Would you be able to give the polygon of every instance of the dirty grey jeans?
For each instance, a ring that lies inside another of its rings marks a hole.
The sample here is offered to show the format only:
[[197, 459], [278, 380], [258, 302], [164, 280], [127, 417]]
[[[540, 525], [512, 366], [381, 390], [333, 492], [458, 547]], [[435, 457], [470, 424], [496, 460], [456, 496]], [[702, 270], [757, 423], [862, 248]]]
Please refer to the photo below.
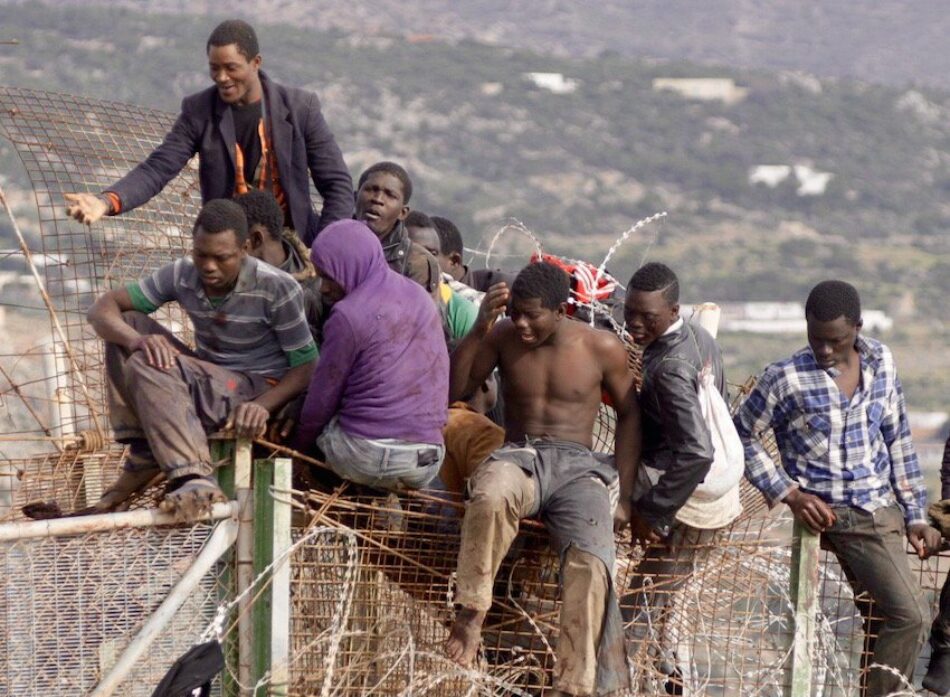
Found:
[[[835, 554], [853, 589], [856, 605], [864, 619], [866, 632], [877, 638], [871, 641], [871, 656], [865, 656], [862, 667], [866, 669], [873, 663], [889, 665], [912, 681], [916, 661], [926, 636], [930, 615], [920, 584], [911, 571], [908, 560], [905, 526], [901, 509], [894, 504], [870, 513], [853, 507], [833, 509], [837, 519], [833, 526], [821, 534], [821, 545]], [[902, 690], [900, 677], [879, 669], [871, 669], [865, 675], [867, 697], [880, 697]], [[874, 615], [870, 617], [871, 599], [875, 603]]]
[[443, 444], [414, 443], [393, 439], [369, 439], [349, 434], [338, 425], [335, 417], [326, 427], [316, 442], [331, 469], [339, 476], [355, 483], [395, 491], [423, 488], [435, 479], [439, 472], [445, 453]]

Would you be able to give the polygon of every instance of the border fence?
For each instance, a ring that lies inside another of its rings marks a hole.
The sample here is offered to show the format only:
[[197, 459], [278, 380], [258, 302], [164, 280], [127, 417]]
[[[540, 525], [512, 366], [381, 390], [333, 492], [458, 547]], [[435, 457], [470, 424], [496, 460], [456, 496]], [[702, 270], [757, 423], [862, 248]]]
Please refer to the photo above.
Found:
[[[89, 228], [65, 219], [62, 193], [100, 190], [146, 156], [173, 122], [169, 115], [137, 107], [22, 89], [0, 88], [0, 135], [12, 144], [33, 186], [40, 233], [34, 250], [20, 232], [21, 254], [35, 274], [54, 338], [51, 345], [30, 354], [0, 352], [0, 416], [15, 403], [23, 408], [3, 441], [26, 446], [26, 454], [0, 458], [0, 695], [148, 695], [173, 660], [199, 641], [218, 638], [225, 650], [226, 668], [215, 683], [215, 695], [242, 695], [544, 695], [554, 663], [558, 616], [557, 565], [541, 525], [527, 521], [498, 578], [477, 665], [466, 670], [446, 660], [441, 650], [454, 614], [451, 602], [462, 503], [431, 491], [389, 496], [344, 483], [324, 482], [319, 468], [301, 457], [292, 462], [271, 444], [221, 441], [215, 447], [230, 504], [218, 504], [209, 520], [182, 526], [155, 510], [158, 487], [147, 490], [125, 513], [25, 522], [20, 507], [34, 501], [54, 501], [67, 512], [94, 502], [121, 465], [126, 452], [110, 441], [102, 391], [102, 352], [83, 319], [92, 297], [183, 254], [198, 201], [196, 169], [190, 165], [163, 193], [144, 207]], [[859, 696], [868, 656], [866, 638], [851, 590], [832, 555], [819, 550], [816, 538], [795, 528], [783, 507], [770, 511], [752, 488], [745, 488], [743, 517], [713, 537], [683, 541], [693, 560], [668, 577], [641, 577], [636, 570], [645, 553], [621, 538], [614, 580], [627, 624], [633, 694], [665, 694], [663, 661], [671, 655], [681, 670], [685, 695]], [[910, 557], [934, 609], [950, 558], [942, 555], [922, 563]], [[188, 341], [189, 323], [177, 307], [160, 316]], [[605, 408], [596, 435], [602, 446], [610, 443], [612, 416]], [[43, 361], [41, 377], [24, 381], [21, 370], [28, 357]]]

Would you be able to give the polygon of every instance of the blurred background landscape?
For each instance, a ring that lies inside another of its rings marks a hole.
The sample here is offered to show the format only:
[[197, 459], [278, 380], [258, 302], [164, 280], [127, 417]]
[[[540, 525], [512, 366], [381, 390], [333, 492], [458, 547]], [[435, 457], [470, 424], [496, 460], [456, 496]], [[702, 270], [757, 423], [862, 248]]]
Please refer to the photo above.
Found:
[[[456, 220], [478, 267], [494, 234], [511, 219], [520, 220], [542, 240], [545, 250], [599, 263], [616, 238], [640, 218], [665, 210], [669, 217], [630, 238], [608, 265], [622, 283], [643, 260], [663, 260], [679, 272], [686, 303], [710, 300], [725, 306], [722, 344], [731, 381], [739, 382], [804, 344], [797, 307], [815, 282], [836, 276], [855, 283], [876, 320], [867, 330], [893, 347], [914, 419], [917, 444], [932, 470], [947, 434], [950, 340], [946, 311], [950, 282], [950, 13], [940, 3], [723, 0], [699, 4], [683, 0], [596, 3], [595, 8], [560, 0], [528, 2], [421, 0], [269, 1], [240, 7], [258, 29], [265, 69], [278, 81], [315, 90], [354, 176], [377, 159], [393, 159], [407, 166], [415, 185], [412, 207]], [[182, 97], [209, 85], [204, 51], [207, 34], [224, 16], [218, 3], [161, 1], [23, 3], [0, 0], [0, 83], [145, 105], [175, 113]], [[40, 306], [20, 255], [0, 252], [0, 307], [10, 339], [49, 330], [30, 309]], [[10, 144], [0, 140], [0, 181], [34, 250], [41, 249], [32, 190]], [[507, 237], [491, 262], [516, 268], [526, 261], [532, 246], [518, 237]], [[8, 220], [0, 216], [0, 251], [17, 247]]]

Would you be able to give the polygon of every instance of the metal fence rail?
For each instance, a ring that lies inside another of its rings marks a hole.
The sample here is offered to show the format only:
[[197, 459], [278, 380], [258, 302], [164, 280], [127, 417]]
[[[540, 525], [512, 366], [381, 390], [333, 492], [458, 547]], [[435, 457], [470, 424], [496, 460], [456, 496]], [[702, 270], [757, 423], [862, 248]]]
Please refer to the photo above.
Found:
[[[152, 527], [0, 542], [0, 694], [33, 697], [87, 694], [93, 689], [199, 553], [211, 533], [212, 525], [202, 524], [189, 527]], [[213, 618], [221, 593], [221, 568], [206, 575], [155, 643], [115, 693], [148, 696], [171, 663], [192, 644]]]

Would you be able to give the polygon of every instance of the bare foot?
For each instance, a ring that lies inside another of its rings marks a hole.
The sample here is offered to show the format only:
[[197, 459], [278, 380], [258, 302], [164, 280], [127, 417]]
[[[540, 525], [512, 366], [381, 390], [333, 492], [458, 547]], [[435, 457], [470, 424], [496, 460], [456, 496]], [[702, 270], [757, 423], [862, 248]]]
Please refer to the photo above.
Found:
[[459, 612], [450, 632], [450, 636], [445, 644], [445, 653], [449, 659], [465, 667], [470, 667], [474, 662], [481, 639], [480, 630], [486, 616], [486, 612], [467, 608], [462, 608]]
[[214, 481], [200, 476], [188, 480], [167, 493], [160, 505], [162, 511], [174, 514], [180, 521], [193, 521], [210, 512], [213, 504], [217, 502], [227, 502], [226, 497]]
[[101, 497], [95, 504], [87, 509], [89, 513], [120, 511], [127, 510], [130, 498], [147, 488], [162, 472], [156, 467], [133, 472], [122, 470], [117, 480]]

